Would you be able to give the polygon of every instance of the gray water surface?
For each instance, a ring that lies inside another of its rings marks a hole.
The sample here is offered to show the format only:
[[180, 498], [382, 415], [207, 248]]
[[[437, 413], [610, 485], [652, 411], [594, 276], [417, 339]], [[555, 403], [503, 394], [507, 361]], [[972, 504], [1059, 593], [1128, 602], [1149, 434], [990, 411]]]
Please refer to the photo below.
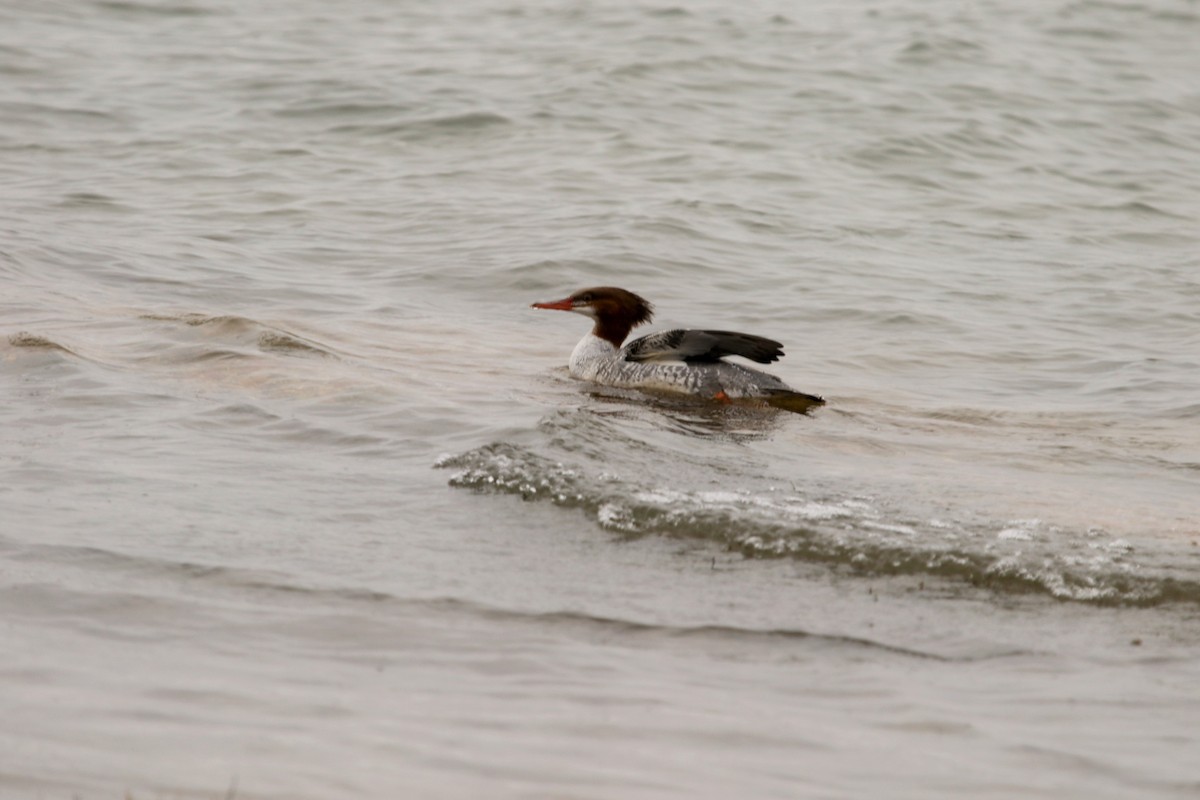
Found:
[[[324, 798], [1195, 797], [1200, 706], [1200, 133], [1200, 17], [1193, 3], [597, 3], [13, 2], [0, 7], [0, 718], [0, 795], [15, 797]], [[655, 301], [656, 323], [744, 330], [784, 341], [788, 356], [770, 369], [829, 405], [806, 416], [613, 391], [573, 381], [563, 366], [586, 321], [527, 308], [592, 284], [622, 285]]]

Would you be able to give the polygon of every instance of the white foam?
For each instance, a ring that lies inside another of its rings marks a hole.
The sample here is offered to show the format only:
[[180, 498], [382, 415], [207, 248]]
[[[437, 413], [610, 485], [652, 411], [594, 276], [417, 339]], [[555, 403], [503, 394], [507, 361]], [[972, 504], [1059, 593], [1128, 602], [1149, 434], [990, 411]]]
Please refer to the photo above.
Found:
[[1020, 541], [1030, 541], [1034, 538], [1031, 530], [1020, 528], [1006, 528], [998, 533], [996, 538], [1001, 540]]

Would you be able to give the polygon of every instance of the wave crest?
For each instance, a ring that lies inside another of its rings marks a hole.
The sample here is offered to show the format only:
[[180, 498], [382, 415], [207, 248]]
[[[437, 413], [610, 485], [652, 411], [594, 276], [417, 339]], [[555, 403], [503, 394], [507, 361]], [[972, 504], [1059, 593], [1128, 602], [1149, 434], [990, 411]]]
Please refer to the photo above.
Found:
[[623, 536], [657, 535], [713, 541], [748, 558], [790, 558], [825, 565], [836, 572], [867, 577], [913, 576], [948, 579], [959, 584], [1010, 594], [1043, 594], [1057, 599], [1101, 604], [1149, 606], [1172, 602], [1200, 603], [1200, 582], [1162, 574], [1134, 560], [1134, 547], [1097, 529], [1077, 533], [1043, 525], [1038, 519], [967, 523], [900, 518], [866, 498], [808, 497], [795, 489], [712, 491], [640, 486], [607, 472], [594, 476], [582, 467], [551, 459], [513, 443], [497, 442], [457, 455], [441, 457], [434, 466], [454, 470], [449, 485], [483, 493], [515, 495], [529, 502], [544, 502], [585, 511], [600, 527]]

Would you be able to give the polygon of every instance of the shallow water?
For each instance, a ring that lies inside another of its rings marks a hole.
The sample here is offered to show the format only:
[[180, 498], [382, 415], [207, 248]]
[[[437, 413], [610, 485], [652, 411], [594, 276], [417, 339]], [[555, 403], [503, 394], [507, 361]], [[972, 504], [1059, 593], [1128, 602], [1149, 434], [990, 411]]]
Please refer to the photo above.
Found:
[[[407, 8], [367, 0], [337, 7], [304, 3], [17, 2], [0, 9], [0, 433], [1, 795], [17, 797], [557, 797], [1191, 797], [1198, 791], [1200, 520], [1200, 98], [1194, 80], [1200, 17], [1189, 3], [825, 4], [521, 4], [486, 2]], [[589, 284], [625, 285], [657, 303], [656, 326], [704, 325], [779, 338], [789, 355], [771, 370], [829, 405], [805, 416], [605, 390], [573, 381], [563, 367], [585, 321], [527, 308]]]

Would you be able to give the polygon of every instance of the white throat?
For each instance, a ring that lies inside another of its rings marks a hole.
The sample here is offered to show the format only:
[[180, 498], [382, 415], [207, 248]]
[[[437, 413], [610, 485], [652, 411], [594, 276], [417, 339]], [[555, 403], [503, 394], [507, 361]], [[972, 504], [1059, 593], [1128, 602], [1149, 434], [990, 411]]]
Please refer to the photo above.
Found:
[[572, 353], [569, 362], [569, 369], [572, 375], [586, 379], [594, 379], [598, 368], [601, 364], [613, 361], [617, 357], [618, 350], [612, 343], [589, 332], [578, 343]]

